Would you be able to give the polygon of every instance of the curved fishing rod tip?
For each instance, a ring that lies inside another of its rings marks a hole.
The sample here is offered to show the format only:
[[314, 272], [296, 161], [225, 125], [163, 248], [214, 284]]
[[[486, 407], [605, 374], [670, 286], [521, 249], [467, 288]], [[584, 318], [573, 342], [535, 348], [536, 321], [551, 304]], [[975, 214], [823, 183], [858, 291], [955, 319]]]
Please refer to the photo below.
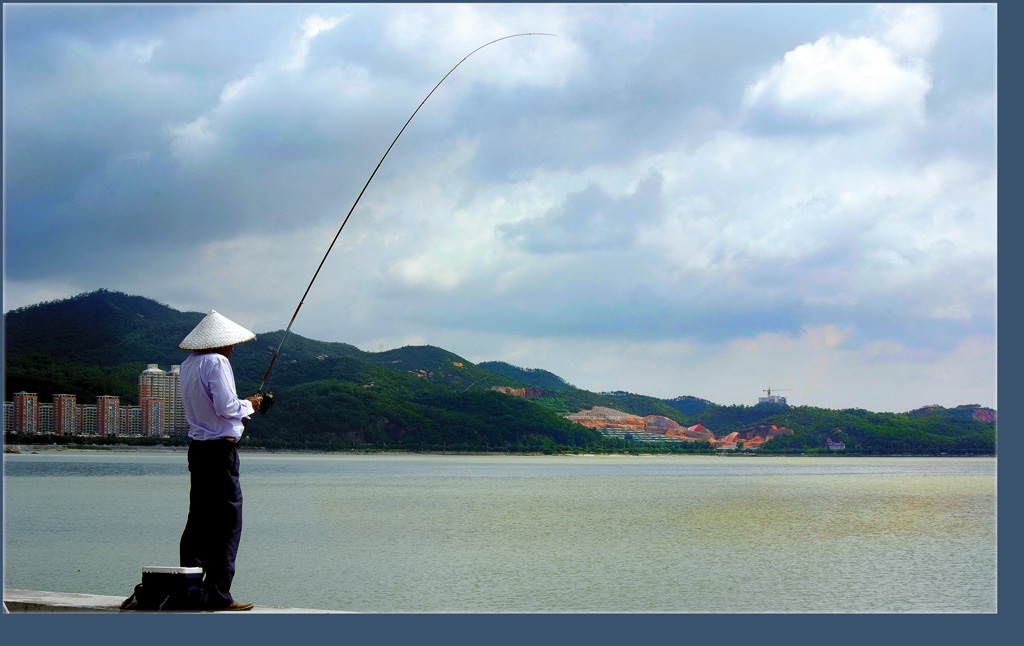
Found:
[[531, 36], [536, 35], [557, 37], [557, 35], [555, 34], [543, 32], [525, 32], [523, 33], [513, 34], [491, 41], [492, 43], [509, 38], [521, 36]]

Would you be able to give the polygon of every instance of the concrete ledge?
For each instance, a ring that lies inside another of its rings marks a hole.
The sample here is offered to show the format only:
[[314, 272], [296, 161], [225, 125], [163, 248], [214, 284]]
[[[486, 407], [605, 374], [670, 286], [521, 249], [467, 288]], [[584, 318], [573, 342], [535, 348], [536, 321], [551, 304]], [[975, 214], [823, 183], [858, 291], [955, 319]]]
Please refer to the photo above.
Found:
[[3, 601], [9, 613], [50, 613], [83, 612], [91, 613], [104, 612], [120, 612], [119, 606], [124, 599], [119, 597], [71, 593], [61, 593], [41, 591], [12, 590], [4, 589]]
[[[139, 614], [139, 611], [121, 611], [120, 606], [125, 597], [69, 593], [4, 589], [3, 602], [7, 612], [12, 613], [114, 613]], [[241, 612], [205, 612], [183, 613], [190, 614], [244, 615], [254, 614], [336, 614], [344, 611], [287, 608], [268, 606], [255, 606], [251, 611]]]

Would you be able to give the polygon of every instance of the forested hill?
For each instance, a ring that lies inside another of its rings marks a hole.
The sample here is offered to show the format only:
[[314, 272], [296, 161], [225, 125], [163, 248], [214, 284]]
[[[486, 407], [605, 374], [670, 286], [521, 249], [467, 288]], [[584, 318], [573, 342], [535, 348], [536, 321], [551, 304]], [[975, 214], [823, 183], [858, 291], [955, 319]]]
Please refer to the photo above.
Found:
[[[476, 365], [445, 349], [428, 346], [405, 347], [377, 353], [364, 352], [349, 344], [317, 341], [292, 334], [285, 343], [267, 386], [275, 392], [276, 404], [272, 412], [250, 425], [247, 435], [267, 446], [311, 446], [337, 448], [385, 446], [414, 448], [518, 450], [601, 449], [605, 443], [600, 433], [565, 420], [558, 404], [547, 400], [546, 405], [492, 391], [491, 386], [522, 388], [532, 384]], [[83, 403], [92, 403], [98, 395], [118, 395], [124, 403], [137, 404], [139, 374], [150, 362], [166, 369], [188, 357], [177, 345], [202, 318], [205, 313], [179, 311], [146, 298], [103, 290], [5, 313], [5, 401], [11, 401], [14, 391], [36, 392], [42, 402], [50, 401], [54, 393], [75, 393]], [[257, 332], [257, 340], [237, 346], [231, 359], [240, 395], [255, 392], [284, 331]], [[600, 395], [590, 394], [599, 403], [606, 401]]]
[[[801, 452], [820, 449], [830, 435], [862, 453], [995, 453], [994, 411], [969, 405], [947, 410], [934, 405], [900, 414], [768, 406], [720, 406], [689, 395], [667, 400], [626, 392], [596, 393], [576, 388], [551, 372], [494, 361], [474, 364], [445, 349], [429, 346], [413, 346], [372, 353], [348, 344], [317, 341], [292, 334], [284, 345], [268, 384], [278, 402], [269, 415], [259, 417], [246, 430], [251, 442], [269, 447], [352, 448], [393, 447], [413, 449], [534, 451], [711, 450], [709, 444], [694, 442], [659, 448], [607, 437], [596, 431], [568, 421], [564, 415], [600, 406], [639, 416], [661, 415], [687, 427], [700, 423], [719, 437], [769, 423], [790, 428], [795, 433], [766, 442], [761, 451]], [[98, 395], [118, 395], [124, 403], [137, 404], [139, 373], [151, 362], [166, 370], [189, 355], [176, 346], [206, 313], [179, 311], [143, 297], [101, 290], [71, 298], [14, 310], [5, 314], [5, 402], [20, 390], [37, 393], [41, 402], [49, 402], [55, 393], [75, 393], [81, 403], [93, 403]], [[255, 392], [284, 331], [257, 332], [257, 340], [237, 346], [231, 359], [240, 396]], [[530, 388], [530, 398], [494, 392], [495, 385], [511, 391]]]
[[27, 356], [50, 357], [71, 363], [99, 366], [116, 366], [133, 362], [160, 363], [179, 363], [183, 352], [177, 345], [206, 313], [181, 312], [146, 298], [101, 290], [66, 299], [15, 310], [4, 315], [5, 335], [5, 351], [8, 359]]
[[556, 391], [566, 391], [575, 390], [575, 387], [556, 375], [545, 370], [521, 368], [501, 361], [480, 362], [479, 366], [534, 387]]
[[[78, 394], [81, 401], [91, 401], [96, 395], [113, 394], [127, 402], [136, 403], [138, 374], [151, 362], [165, 369], [182, 362], [188, 354], [177, 345], [206, 313], [182, 312], [143, 297], [101, 290], [5, 313], [6, 366], [5, 400], [10, 401], [12, 393], [23, 390], [37, 393], [44, 402], [54, 393], [69, 392]], [[487, 362], [476, 365], [445, 349], [431, 346], [409, 346], [381, 352], [365, 352], [350, 344], [318, 341], [291, 334], [282, 349], [267, 385], [273, 391], [324, 380], [339, 379], [401, 397], [433, 387], [446, 388], [457, 394], [485, 394], [493, 386], [541, 388], [545, 396], [542, 408], [559, 413], [571, 413], [590, 406], [611, 406], [637, 415], [664, 414], [682, 421], [683, 413], [657, 398], [621, 393], [594, 393], [573, 387], [558, 376], [544, 370], [515, 367], [503, 362]], [[231, 360], [240, 392], [255, 391], [284, 332], [257, 332], [257, 340], [237, 346]]]

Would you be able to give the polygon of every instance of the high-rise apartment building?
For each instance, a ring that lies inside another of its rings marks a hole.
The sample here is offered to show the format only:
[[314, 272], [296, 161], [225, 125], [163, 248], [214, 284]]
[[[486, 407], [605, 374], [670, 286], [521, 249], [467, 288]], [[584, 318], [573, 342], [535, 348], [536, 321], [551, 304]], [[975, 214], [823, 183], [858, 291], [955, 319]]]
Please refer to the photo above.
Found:
[[155, 364], [148, 364], [147, 369], [140, 374], [139, 383], [139, 402], [142, 409], [142, 434], [148, 436], [158, 436], [163, 435], [165, 426], [166, 394], [164, 390], [166, 373]]
[[144, 435], [187, 435], [188, 425], [185, 419], [181, 400], [180, 379], [180, 365], [172, 365], [170, 371], [163, 371], [155, 364], [148, 364], [147, 369], [141, 373], [139, 380], [139, 401], [142, 408], [142, 425]]
[[166, 388], [168, 395], [168, 417], [167, 424], [168, 434], [172, 436], [186, 436], [189, 429], [188, 424], [185, 418], [181, 394], [180, 375], [180, 365], [172, 365], [166, 376], [167, 382]]
[[84, 435], [96, 435], [100, 433], [97, 426], [98, 414], [98, 408], [96, 404], [88, 405], [83, 404], [79, 406], [79, 432]]
[[102, 436], [119, 436], [120, 407], [118, 396], [105, 395], [97, 397], [97, 433]]
[[150, 396], [151, 397], [140, 398], [141, 418], [141, 434], [145, 436], [156, 437], [164, 434], [166, 406], [162, 398]]
[[78, 413], [79, 413], [75, 395], [71, 394], [53, 394], [53, 426], [52, 433], [58, 435], [74, 435], [78, 433], [80, 428], [79, 424]]
[[142, 408], [135, 406], [125, 406], [121, 408], [121, 420], [120, 424], [121, 432], [127, 436], [139, 436], [143, 435], [142, 428]]
[[39, 414], [38, 397], [36, 393], [28, 393], [23, 391], [14, 394], [13, 420], [13, 429], [15, 433], [33, 434], [37, 433], [39, 429]]
[[144, 398], [162, 395], [165, 372], [158, 367], [158, 364], [148, 364], [146, 369], [140, 374], [139, 381], [139, 397], [140, 401]]
[[53, 433], [53, 410], [54, 408], [52, 403], [41, 403], [39, 406], [39, 433], [44, 434], [49, 434]]

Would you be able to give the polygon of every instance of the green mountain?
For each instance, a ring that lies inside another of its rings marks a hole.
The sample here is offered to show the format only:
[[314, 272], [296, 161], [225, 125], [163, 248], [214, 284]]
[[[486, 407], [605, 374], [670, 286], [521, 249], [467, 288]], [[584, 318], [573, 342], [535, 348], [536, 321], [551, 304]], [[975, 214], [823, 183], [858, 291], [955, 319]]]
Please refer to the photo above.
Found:
[[[349, 344], [314, 341], [294, 334], [287, 339], [267, 383], [277, 399], [273, 411], [252, 423], [246, 433], [255, 442], [269, 447], [371, 448], [519, 450], [600, 449], [604, 441], [600, 433], [569, 422], [556, 412], [526, 400], [491, 391], [491, 386], [521, 387], [522, 383], [473, 364], [446, 350], [429, 346], [405, 347], [378, 353], [364, 352]], [[182, 362], [189, 354], [176, 346], [205, 314], [183, 313], [145, 298], [102, 290], [5, 313], [5, 400], [10, 401], [15, 391], [36, 392], [44, 402], [57, 393], [74, 393], [85, 403], [102, 394], [118, 395], [125, 403], [137, 403], [138, 375], [149, 362], [165, 367]], [[236, 346], [232, 361], [240, 396], [256, 391], [284, 331], [258, 333], [256, 341]]]
[[535, 387], [555, 392], [561, 392], [575, 390], [575, 387], [556, 375], [545, 370], [523, 368], [499, 361], [491, 361], [477, 364], [482, 367], [526, 385]]
[[[640, 416], [661, 415], [685, 426], [703, 424], [718, 437], [764, 425], [778, 425], [795, 431], [764, 443], [761, 453], [797, 453], [825, 451], [825, 439], [842, 440], [851, 452], [870, 454], [972, 453], [995, 454], [995, 411], [971, 405], [948, 409], [933, 405], [902, 414], [779, 405], [722, 406], [686, 395], [667, 400], [621, 391], [598, 393], [578, 389], [547, 370], [523, 368], [496, 361], [474, 364], [439, 347], [411, 346], [380, 352], [365, 352], [349, 344], [318, 341], [291, 334], [282, 349], [266, 387], [275, 393], [275, 409], [248, 425], [248, 442], [272, 448], [403, 448], [415, 450], [588, 451], [690, 452], [712, 450], [705, 442], [664, 445], [614, 439], [565, 419], [564, 415], [599, 406]], [[118, 395], [124, 403], [137, 404], [139, 373], [151, 362], [166, 368], [188, 357], [177, 345], [205, 314], [179, 311], [143, 297], [101, 290], [5, 313], [4, 397], [10, 402], [15, 391], [36, 392], [44, 403], [57, 393], [75, 393], [81, 402], [90, 402], [100, 395]], [[257, 333], [257, 340], [237, 346], [231, 359], [240, 396], [255, 393], [284, 331]], [[541, 396], [528, 399], [491, 391], [492, 386], [533, 389]]]
[[27, 356], [45, 356], [57, 358], [64, 362], [109, 367], [133, 362], [156, 363], [179, 363], [183, 351], [176, 346], [203, 317], [205, 313], [181, 312], [143, 297], [100, 290], [63, 300], [48, 302], [12, 311], [4, 315], [5, 335], [5, 352], [8, 359]]
[[665, 403], [686, 415], [694, 415], [704, 410], [716, 406], [713, 403], [707, 400], [691, 396], [681, 396], [671, 399], [665, 401]]
[[[847, 453], [875, 455], [954, 454], [995, 454], [995, 424], [963, 415], [963, 409], [943, 409], [929, 416], [912, 413], [878, 413], [860, 409], [833, 410], [807, 406], [791, 407], [784, 404], [760, 404], [755, 406], [712, 406], [693, 416], [691, 420], [713, 429], [719, 437], [735, 431], [741, 432], [755, 426], [774, 425], [794, 430], [793, 435], [779, 435], [758, 449], [764, 453], [830, 453], [826, 445], [827, 440], [845, 443]], [[989, 410], [974, 406], [975, 410]]]

